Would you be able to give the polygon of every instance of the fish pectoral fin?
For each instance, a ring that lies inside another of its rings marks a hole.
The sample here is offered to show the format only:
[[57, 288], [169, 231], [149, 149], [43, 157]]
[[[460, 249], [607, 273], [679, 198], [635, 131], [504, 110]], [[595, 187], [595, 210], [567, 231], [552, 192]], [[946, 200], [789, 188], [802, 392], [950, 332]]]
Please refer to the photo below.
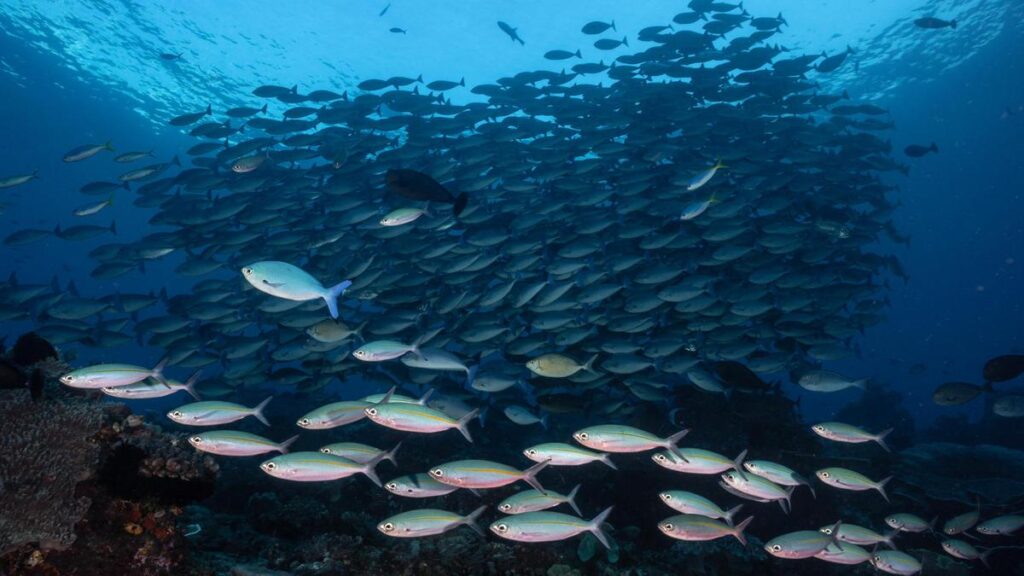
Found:
[[215, 414], [215, 411], [210, 411], [205, 413], [199, 414], [193, 417], [193, 420], [202, 420], [211, 416]]
[[274, 288], [279, 288], [285, 285], [283, 284], [285, 283], [275, 283], [264, 279], [262, 282], [264, 284]]

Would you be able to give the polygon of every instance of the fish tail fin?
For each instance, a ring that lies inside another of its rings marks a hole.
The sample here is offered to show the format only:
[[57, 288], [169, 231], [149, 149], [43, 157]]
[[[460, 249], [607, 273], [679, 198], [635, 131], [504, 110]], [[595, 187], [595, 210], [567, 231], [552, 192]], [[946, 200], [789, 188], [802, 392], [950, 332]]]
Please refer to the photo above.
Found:
[[460, 80], [459, 85], [463, 87], [465, 86], [465, 79], [463, 76]]
[[892, 452], [885, 441], [885, 439], [895, 428], [889, 428], [876, 435], [873, 439], [878, 444], [884, 449], [888, 452]]
[[398, 442], [392, 449], [384, 453], [383, 460], [387, 460], [393, 463], [392, 464], [397, 466], [397, 462], [396, 457], [397, 452], [402, 445], [402, 442]]
[[566, 498], [566, 501], [575, 512], [578, 516], [582, 517], [582, 514], [576, 503], [575, 499], [578, 492], [582, 484], [577, 484], [569, 493]]
[[687, 427], [666, 438], [664, 447], [677, 457], [687, 463], [689, 461], [682, 455], [677, 446], [677, 443], [685, 437], [690, 431]]
[[456, 218], [461, 214], [466, 207], [468, 200], [468, 194], [464, 192], [458, 195], [455, 199], [453, 206], [453, 214]]
[[289, 450], [291, 445], [299, 438], [299, 435], [295, 435], [278, 444], [277, 449], [281, 454], [287, 454]]
[[611, 27], [613, 31], [617, 31], [616, 25], [614, 20], [612, 20], [611, 25]]
[[537, 474], [546, 467], [548, 466], [551, 460], [548, 459], [532, 466], [523, 472], [523, 476], [522, 479], [532, 487], [546, 496], [547, 492], [536, 478]]
[[260, 109], [262, 113], [266, 113], [268, 108], [268, 104], [264, 104], [262, 108]]
[[875, 488], [882, 496], [886, 502], [890, 502], [890, 501], [885, 489], [885, 485], [894, 477], [892, 476], [888, 476], [880, 481], [876, 484]]
[[458, 429], [467, 440], [472, 443], [473, 439], [468, 428], [468, 423], [478, 416], [480, 410], [479, 408], [475, 408], [458, 420], [457, 425]]
[[[628, 41], [628, 37], [626, 36], [624, 36], [622, 42], [623, 45], [628, 47], [629, 46]], [[614, 27], [613, 28], [614, 30]]]
[[165, 356], [154, 366], [151, 372], [151, 377], [158, 381], [165, 383], [163, 372], [167, 365], [169, 361], [169, 356]]
[[465, 388], [468, 390], [472, 389], [472, 385], [474, 381], [480, 365], [474, 365], [467, 370], [467, 375], [465, 384]]
[[859, 379], [852, 382], [852, 386], [858, 388], [862, 390], [866, 390], [869, 383], [869, 379], [865, 378], [863, 379]]
[[549, 413], [545, 413], [544, 415], [539, 418], [539, 422], [544, 430], [548, 430], [549, 426], [549, 418], [550, 414]]
[[182, 167], [180, 159], [178, 155], [176, 155], [172, 158], [171, 162], [179, 167]]
[[954, 18], [952, 21], [951, 19], [950, 25], [952, 29], [956, 29], [957, 27], [957, 22]]
[[714, 167], [715, 171], [716, 170], [723, 168], [727, 168], [728, 166], [724, 164], [720, 158], [716, 159], [716, 163]]
[[107, 140], [104, 144], [103, 148], [109, 151], [114, 151], [114, 148], [111, 140]]
[[594, 363], [600, 355], [595, 353], [583, 366], [582, 369], [584, 371], [590, 372], [594, 374], [597, 374], [593, 367]]
[[726, 511], [722, 519], [731, 527], [734, 525], [733, 520], [735, 517], [744, 506], [742, 503]]
[[212, 103], [208, 103], [207, 110], [206, 108], [205, 115], [212, 115]]
[[337, 300], [352, 284], [352, 280], [345, 280], [327, 289], [323, 297], [328, 307], [330, 315], [334, 319], [338, 319], [338, 309]]
[[607, 519], [614, 507], [610, 506], [592, 519], [589, 523], [587, 528], [601, 543], [605, 548], [610, 550], [611, 546], [607, 536], [601, 528], [602, 525]]
[[117, 234], [116, 220], [112, 220], [111, 224], [109, 228], [112, 234], [116, 236]]
[[747, 542], [744, 531], [754, 518], [754, 516], [750, 516], [736, 525], [733, 529], [732, 534], [742, 545], [746, 546]]
[[893, 530], [884, 536], [882, 542], [884, 543], [891, 549], [895, 550], [896, 548], [894, 541], [896, 535], [900, 533], [899, 530]]
[[379, 487], [384, 486], [376, 472], [375, 467], [389, 454], [385, 452], [382, 452], [364, 464], [360, 471]]
[[263, 412], [265, 408], [273, 398], [273, 396], [269, 396], [261, 402], [254, 408], [251, 414], [265, 425], [269, 427], [270, 425]]
[[613, 470], [618, 470], [618, 468], [610, 458], [609, 454], [601, 454], [600, 461], [607, 466]]
[[484, 532], [477, 522], [479, 518], [487, 508], [486, 506], [480, 506], [475, 510], [461, 520], [460, 523], [464, 524], [474, 530], [480, 537], [486, 537]]
[[108, 206], [112, 206], [114, 203], [115, 196], [112, 192], [108, 199], [107, 204]]
[[197, 401], [201, 401], [201, 398], [195, 390], [195, 385], [201, 375], [202, 371], [201, 370], [195, 372], [188, 378], [184, 384], [183, 389], [189, 394]]

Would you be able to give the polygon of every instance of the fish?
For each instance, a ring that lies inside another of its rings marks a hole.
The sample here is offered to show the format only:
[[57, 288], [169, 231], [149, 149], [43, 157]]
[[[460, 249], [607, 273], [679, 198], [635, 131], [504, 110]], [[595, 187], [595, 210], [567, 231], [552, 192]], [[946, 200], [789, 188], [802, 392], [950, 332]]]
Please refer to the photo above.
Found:
[[398, 477], [384, 484], [384, 488], [395, 495], [412, 498], [431, 498], [450, 494], [460, 488], [438, 482], [429, 473], [419, 473]]
[[183, 383], [171, 379], [155, 380], [144, 380], [130, 385], [100, 388], [105, 395], [117, 398], [129, 400], [138, 400], [165, 397], [183, 390], [198, 401], [201, 399], [195, 389], [195, 385], [202, 372], [196, 372]]
[[850, 388], [858, 388], [862, 390], [866, 389], [868, 383], [868, 379], [862, 379], [850, 380], [834, 372], [823, 370], [812, 370], [799, 377], [798, 384], [804, 389], [815, 392], [829, 393], [841, 391]]
[[611, 461], [609, 455], [591, 451], [572, 445], [561, 443], [543, 443], [523, 449], [523, 454], [529, 459], [537, 463], [547, 462], [552, 466], [579, 466], [594, 462], [600, 462], [614, 470], [619, 468]]
[[167, 413], [169, 419], [179, 424], [193, 426], [218, 426], [234, 422], [250, 416], [254, 417], [269, 428], [270, 424], [262, 412], [273, 398], [272, 396], [266, 398], [256, 406], [251, 408], [236, 403], [220, 401], [202, 401], [184, 405]]
[[517, 405], [511, 405], [505, 407], [503, 411], [507, 418], [518, 425], [525, 426], [536, 424], [541, 424], [543, 428], [547, 429], [548, 425], [548, 414], [539, 417], [525, 407]]
[[727, 167], [719, 159], [714, 165], [691, 178], [686, 184], [686, 189], [689, 193], [695, 191], [701, 188], [709, 182], [720, 169]]
[[1024, 417], [1024, 396], [1018, 395], [1003, 395], [996, 400], [992, 406], [993, 413], [999, 416], [1007, 418], [1017, 418]]
[[958, 515], [946, 521], [943, 526], [942, 532], [948, 536], [952, 536], [964, 533], [975, 527], [980, 519], [981, 513], [981, 506], [980, 499], [978, 497], [976, 507], [974, 510]]
[[938, 153], [939, 150], [936, 143], [932, 142], [929, 146], [917, 145], [913, 144], [905, 147], [904, 150], [905, 155], [912, 158], [919, 158], [931, 153]]
[[721, 474], [720, 486], [728, 492], [739, 497], [759, 502], [778, 502], [783, 511], [788, 514], [791, 508], [791, 496], [795, 488], [791, 486], [787, 489], [761, 477], [750, 474], [746, 474], [741, 471], [734, 471]]
[[388, 30], [392, 33], [396, 33], [405, 34], [408, 32], [406, 30], [398, 27], [393, 27]]
[[917, 27], [927, 29], [938, 29], [947, 28], [956, 29], [957, 25], [957, 21], [954, 19], [949, 21], [938, 18], [928, 16], [930, 17], [923, 17], [915, 19], [914, 23]]
[[261, 291], [279, 298], [295, 301], [303, 301], [323, 299], [327, 305], [331, 317], [337, 319], [339, 313], [337, 300], [352, 284], [352, 280], [344, 280], [326, 289], [320, 282], [303, 270], [286, 262], [274, 261], [261, 261], [249, 265], [241, 269], [244, 278], [254, 287]]
[[887, 551], [876, 551], [872, 553], [869, 561], [871, 565], [877, 569], [890, 574], [895, 574], [901, 576], [911, 576], [921, 572], [922, 568], [921, 562], [906, 553], [894, 550]]
[[73, 211], [73, 215], [83, 217], [95, 214], [112, 205], [113, 205], [114, 198], [113, 195], [111, 197], [98, 203], [91, 203], [77, 208]]
[[991, 518], [980, 523], [975, 526], [975, 531], [984, 535], [1001, 535], [1005, 536], [1012, 535], [1024, 526], [1024, 515], [1016, 514], [1011, 514]]
[[821, 531], [798, 531], [785, 534], [772, 539], [765, 543], [764, 550], [774, 557], [793, 560], [810, 558], [814, 557], [831, 545], [838, 544], [837, 534], [841, 528], [841, 523], [836, 523], [828, 533]]
[[882, 535], [870, 529], [858, 525], [847, 523], [841, 523], [837, 531], [834, 525], [830, 525], [820, 528], [819, 531], [826, 535], [835, 535], [837, 542], [854, 544], [860, 546], [872, 546], [885, 543], [888, 547], [895, 549], [893, 538], [899, 531], [895, 531], [887, 535]]
[[577, 484], [566, 496], [553, 491], [541, 492], [537, 490], [528, 490], [520, 492], [505, 499], [498, 506], [498, 510], [506, 514], [520, 514], [539, 511], [553, 508], [564, 503], [568, 504], [578, 516], [583, 516], [574, 499], [581, 485]]
[[967, 561], [980, 560], [987, 568], [988, 564], [987, 558], [995, 549], [990, 549], [982, 552], [973, 545], [963, 540], [950, 538], [943, 540], [940, 544], [943, 550], [953, 557]]
[[581, 371], [593, 372], [593, 364], [598, 357], [597, 353], [581, 365], [571, 358], [560, 354], [546, 354], [529, 360], [525, 366], [532, 372], [537, 375], [549, 378], [567, 378], [572, 376]]
[[325, 454], [329, 454], [342, 457], [357, 463], [365, 463], [373, 460], [378, 456], [382, 456], [382, 460], [387, 460], [396, 465], [397, 463], [395, 456], [402, 443], [400, 442], [389, 451], [384, 451], [368, 445], [354, 442], [341, 442], [331, 444], [321, 447], [320, 452]]
[[39, 178], [38, 174], [38, 170], [37, 170], [29, 174], [23, 174], [0, 178], [0, 189], [9, 188], [27, 183], [28, 182]]
[[888, 503], [889, 499], [884, 487], [892, 479], [891, 475], [877, 482], [871, 480], [861, 474], [851, 470], [835, 467], [820, 469], [815, 473], [819, 480], [828, 485], [845, 490], [859, 491], [874, 490], [878, 491]]
[[362, 341], [363, 337], [362, 332], [366, 325], [366, 321], [354, 329], [350, 329], [344, 322], [336, 320], [324, 320], [306, 329], [305, 333], [319, 342], [326, 343], [335, 343], [342, 342], [353, 336]]
[[118, 163], [129, 163], [137, 161], [147, 157], [153, 157], [153, 150], [147, 151], [136, 151], [126, 152], [114, 157], [114, 161]]
[[260, 464], [260, 469], [270, 476], [285, 480], [301, 482], [317, 482], [337, 480], [361, 473], [378, 486], [383, 486], [374, 468], [386, 455], [381, 454], [367, 462], [359, 463], [341, 457], [319, 452], [293, 452], [275, 457]]
[[420, 208], [399, 208], [390, 212], [380, 220], [380, 225], [388, 227], [405, 225], [415, 221], [427, 213], [426, 209]]
[[149, 369], [135, 365], [123, 364], [99, 364], [73, 370], [59, 377], [61, 383], [72, 388], [87, 389], [94, 389], [113, 388], [135, 384], [151, 378], [159, 382], [164, 381], [163, 371], [169, 361], [166, 356], [155, 366]]
[[652, 457], [653, 461], [660, 466], [678, 472], [703, 475], [715, 475], [731, 469], [743, 474], [742, 463], [746, 456], [748, 450], [743, 450], [734, 460], [715, 452], [693, 448], [681, 448], [679, 456], [669, 451], [655, 453]]
[[689, 433], [689, 429], [684, 429], [674, 433], [665, 438], [661, 438], [645, 431], [630, 426], [622, 425], [608, 424], [584, 428], [573, 433], [573, 438], [582, 445], [595, 450], [617, 453], [630, 453], [641, 452], [659, 448], [664, 448], [679, 459], [686, 459], [679, 449], [676, 444]]
[[706, 541], [715, 540], [727, 536], [731, 536], [737, 539], [742, 545], [746, 546], [747, 542], [744, 531], [754, 518], [750, 516], [734, 526], [702, 515], [690, 514], [681, 514], [669, 518], [658, 523], [658, 529], [664, 534], [674, 539], [686, 541]]
[[575, 56], [577, 58], [583, 58], [579, 50], [573, 52], [565, 50], [550, 50], [545, 53], [544, 57], [549, 60], [564, 60], [569, 59]]
[[290, 446], [298, 439], [298, 435], [293, 436], [282, 442], [278, 443], [257, 435], [239, 431], [219, 430], [189, 436], [188, 442], [199, 451], [225, 456], [251, 456], [265, 454], [269, 452], [279, 452], [286, 455]]
[[815, 492], [809, 481], [793, 470], [783, 465], [776, 463], [763, 460], [747, 460], [743, 462], [743, 468], [749, 472], [781, 486], [797, 486], [801, 485], [806, 486], [815, 497]]
[[1024, 373], [1024, 355], [1018, 354], [1009, 354], [995, 357], [987, 360], [983, 368], [983, 377], [986, 382], [1003, 382], [1015, 379]]
[[592, 21], [584, 25], [581, 30], [585, 34], [592, 35], [601, 34], [609, 29], [616, 30], [615, 24], [614, 20], [610, 22]]
[[499, 28], [509, 36], [513, 43], [517, 41], [522, 45], [525, 45], [525, 42], [519, 37], [517, 29], [513, 27], [507, 23], [502, 21], [498, 21], [497, 24]]
[[479, 413], [479, 409], [474, 409], [459, 419], [454, 419], [439, 411], [421, 404], [399, 403], [388, 403], [389, 398], [385, 398], [382, 402], [365, 408], [364, 412], [368, 418], [375, 423], [392, 429], [420, 433], [432, 433], [441, 432], [452, 429], [457, 429], [467, 441], [472, 442], [473, 440], [468, 428], [468, 423], [477, 417]]
[[170, 125], [179, 127], [191, 125], [198, 121], [204, 117], [212, 114], [212, 105], [208, 105], [204, 111], [192, 113], [188, 113], [172, 118], [169, 122]]
[[613, 508], [609, 507], [589, 521], [561, 513], [544, 511], [532, 512], [506, 517], [496, 521], [490, 525], [491, 532], [504, 539], [528, 543], [562, 541], [585, 532], [593, 534], [602, 545], [609, 549], [611, 545], [602, 527]]
[[891, 451], [884, 439], [895, 429], [889, 428], [876, 434], [871, 433], [853, 425], [837, 422], [823, 422], [811, 426], [811, 430], [820, 437], [837, 442], [848, 443], [856, 443], [875, 442], [889, 453]]
[[463, 525], [470, 527], [482, 537], [485, 535], [476, 522], [486, 509], [486, 506], [481, 506], [468, 515], [463, 516], [443, 510], [435, 509], [422, 509], [405, 512], [389, 517], [377, 525], [378, 530], [387, 536], [403, 538], [416, 538], [426, 536], [442, 534]]
[[375, 404], [364, 401], [341, 401], [324, 405], [310, 412], [299, 418], [296, 424], [302, 428], [312, 430], [323, 430], [354, 423], [366, 417], [365, 410]]
[[453, 214], [456, 218], [462, 213], [468, 203], [468, 194], [463, 192], [456, 196], [430, 176], [412, 169], [389, 169], [385, 175], [386, 184], [390, 191], [404, 198], [414, 200], [438, 202], [452, 204], [453, 208]]
[[77, 147], [67, 152], [63, 157], [63, 161], [66, 163], [76, 162], [88, 159], [103, 151], [115, 151], [110, 141], [103, 144], [88, 144]]
[[683, 514], [703, 516], [709, 518], [722, 520], [728, 525], [733, 525], [733, 519], [743, 507], [743, 503], [726, 511], [708, 499], [692, 492], [677, 490], [659, 492], [659, 497], [666, 505], [674, 510]]
[[908, 513], [898, 513], [886, 517], [884, 520], [889, 527], [901, 532], [918, 533], [934, 530], [935, 518], [932, 522], [928, 522], [916, 515]]
[[458, 460], [434, 467], [429, 470], [429, 474], [436, 480], [441, 483], [461, 488], [480, 489], [495, 488], [521, 481], [525, 482], [538, 491], [545, 492], [542, 486], [536, 478], [537, 474], [548, 465], [547, 461], [536, 464], [526, 470], [521, 470], [496, 462], [484, 460]]
[[968, 403], [983, 393], [993, 393], [993, 388], [989, 382], [981, 386], [965, 382], [948, 382], [937, 387], [932, 396], [934, 404], [942, 406], [956, 406]]

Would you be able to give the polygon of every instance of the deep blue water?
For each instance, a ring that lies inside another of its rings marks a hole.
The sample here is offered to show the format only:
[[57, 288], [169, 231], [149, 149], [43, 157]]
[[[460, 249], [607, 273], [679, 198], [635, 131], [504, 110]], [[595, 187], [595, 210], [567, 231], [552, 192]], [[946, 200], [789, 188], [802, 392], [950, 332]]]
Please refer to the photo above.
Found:
[[[79, 144], [112, 141], [118, 152], [151, 149], [156, 163], [184, 153], [196, 140], [166, 123], [172, 116], [213, 106], [215, 112], [244, 103], [256, 105], [250, 90], [262, 84], [299, 85], [300, 90], [329, 89], [357, 96], [359, 81], [399, 74], [466, 81], [446, 94], [455, 104], [482, 100], [468, 89], [523, 70], [561, 70], [564, 64], [542, 58], [547, 49], [584, 47], [585, 61], [610, 59], [645, 46], [633, 38], [641, 27], [668, 22], [686, 3], [650, 2], [634, 10], [616, 2], [528, 2], [513, 9], [500, 3], [394, 3], [384, 16], [377, 15], [387, 2], [297, 3], [258, 9], [244, 3], [185, 2], [168, 9], [147, 3], [93, 2], [55, 8], [36, 2], [11, 2], [0, 13], [0, 177], [39, 170], [39, 179], [0, 192], [2, 237], [21, 229], [117, 222], [117, 236], [74, 242], [52, 236], [25, 246], [1, 246], [0, 277], [16, 274], [20, 283], [73, 283], [83, 296], [157, 292], [188, 296], [196, 279], [175, 274], [183, 254], [145, 263], [145, 270], [105, 281], [92, 278], [91, 248], [110, 241], [129, 243], [153, 231], [152, 210], [133, 206], [133, 190], [117, 191], [114, 204], [87, 220], [73, 216], [73, 208], [104, 197], [80, 195], [78, 188], [85, 182], [114, 179], [121, 170], [105, 154], [73, 165], [61, 161], [63, 154]], [[990, 356], [1024, 352], [1024, 141], [1024, 33], [1022, 8], [1015, 0], [964, 2], [826, 2], [812, 8], [795, 1], [750, 0], [744, 5], [755, 17], [783, 13], [789, 24], [775, 40], [797, 54], [854, 48], [848, 62], [835, 74], [810, 76], [824, 93], [848, 91], [854, 99], [886, 108], [895, 128], [878, 133], [910, 173], [887, 172], [882, 180], [897, 187], [892, 222], [912, 242], [899, 245], [884, 237], [874, 248], [898, 258], [910, 279], [880, 273], [881, 296], [888, 299], [884, 320], [851, 339], [851, 358], [825, 363], [826, 367], [897, 391], [922, 441], [937, 417], [965, 414], [971, 422], [995, 419], [997, 434], [970, 440], [1024, 448], [1010, 422], [991, 415], [991, 397], [956, 407], [935, 406], [931, 392], [947, 380], [981, 383], [981, 367]], [[805, 391], [783, 373], [772, 375], [808, 422], [828, 419], [860, 397], [859, 389], [824, 395]], [[163, 351], [129, 342], [110, 350], [71, 342], [60, 347], [77, 353], [75, 366], [104, 361], [154, 365]], [[631, 46], [598, 55], [578, 28], [590, 20], [615, 18], [618, 31], [607, 37], [629, 36]], [[957, 29], [922, 30], [910, 21], [926, 14], [958, 19]], [[2, 324], [8, 339], [42, 324], [35, 309], [29, 317]], [[157, 419], [182, 398], [132, 404]], [[312, 408], [293, 398], [277, 408], [282, 423]], [[514, 23], [527, 44], [514, 44], [493, 23], [498, 19]], [[939, 153], [907, 159], [905, 145], [938, 145]], [[122, 316], [108, 311], [86, 322], [98, 326]], [[180, 61], [160, 61], [159, 52], [184, 53]], [[1021, 391], [1019, 379], [999, 386], [1001, 392]], [[224, 268], [209, 277], [237, 278], [237, 270]], [[612, 82], [599, 76], [580, 79], [580, 83]], [[407, 28], [407, 34], [388, 33], [390, 26]], [[471, 195], [486, 203], [487, 190]], [[219, 370], [216, 364], [203, 372], [211, 377]], [[134, 338], [131, 323], [121, 330]]]

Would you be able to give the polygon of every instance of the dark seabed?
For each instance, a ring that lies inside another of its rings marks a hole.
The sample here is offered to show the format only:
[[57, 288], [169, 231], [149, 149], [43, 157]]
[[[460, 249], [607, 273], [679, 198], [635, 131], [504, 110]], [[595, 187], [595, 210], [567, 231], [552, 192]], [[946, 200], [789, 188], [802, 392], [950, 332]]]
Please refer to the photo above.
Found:
[[1024, 272], [1024, 68], [1024, 5], [1016, 0], [724, 1], [326, 2], [8, 1], [0, 15], [0, 575], [763, 575], [1024, 574]]

